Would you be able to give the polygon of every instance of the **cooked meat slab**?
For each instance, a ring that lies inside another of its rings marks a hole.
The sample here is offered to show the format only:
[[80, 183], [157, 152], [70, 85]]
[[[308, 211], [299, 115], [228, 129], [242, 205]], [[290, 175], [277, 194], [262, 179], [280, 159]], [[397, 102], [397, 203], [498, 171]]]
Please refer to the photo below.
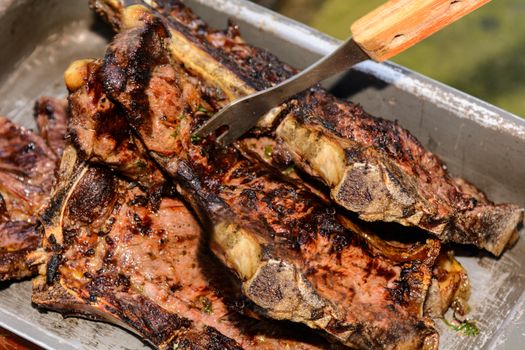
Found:
[[46, 142], [49, 147], [58, 158], [60, 158], [63, 152], [65, 145], [65, 136], [67, 132], [68, 119], [67, 110], [67, 101], [64, 99], [58, 99], [44, 96], [38, 99], [34, 108], [34, 114], [39, 134]]
[[214, 110], [200, 92], [207, 89], [206, 84], [190, 74], [177, 62], [172, 62], [162, 46], [166, 32], [159, 22], [143, 14], [145, 23], [133, 16], [128, 23], [139, 26], [117, 37], [109, 48], [101, 72], [91, 76], [83, 75], [96, 70], [92, 67], [75, 70], [66, 81], [69, 87], [81, 88], [74, 82], [101, 78], [105, 91], [112, 100], [117, 102], [151, 154], [166, 172], [176, 179], [184, 196], [212, 227], [212, 246], [219, 257], [237, 273], [243, 283], [243, 291], [263, 313], [274, 318], [302, 322], [314, 328], [321, 329], [348, 345], [363, 348], [419, 348], [425, 344], [431, 348], [437, 346], [437, 336], [430, 320], [423, 316], [423, 305], [431, 278], [431, 268], [439, 250], [439, 242], [434, 240], [424, 246], [425, 252], [397, 260], [370, 246], [340, 220], [334, 208], [321, 202], [305, 188], [282, 179], [258, 163], [245, 159], [235, 148], [219, 149], [214, 142], [203, 141], [193, 145], [190, 132]]
[[35, 263], [41, 263], [40, 274], [34, 281], [33, 302], [40, 307], [59, 311], [65, 314], [76, 315], [110, 322], [131, 330], [161, 349], [327, 349], [331, 347], [327, 342], [294, 326], [250, 319], [235, 312], [242, 309], [239, 290], [234, 280], [203, 246], [200, 228], [190, 212], [179, 200], [166, 197], [154, 200], [134, 182], [122, 179], [106, 167], [89, 165], [79, 158], [74, 147], [68, 147], [62, 162], [59, 183], [55, 190], [55, 202], [44, 212], [45, 235], [42, 249], [33, 256]]
[[[395, 123], [370, 116], [359, 106], [335, 98], [322, 89], [313, 88], [284, 106], [278, 107], [261, 122], [258, 133], [267, 132], [278, 139], [293, 161], [296, 167], [325, 183], [329, 187], [332, 199], [340, 205], [359, 214], [360, 218], [369, 221], [393, 221], [409, 226], [417, 226], [435, 234], [440, 240], [476, 245], [498, 256], [517, 236], [516, 226], [523, 220], [523, 210], [514, 204], [493, 204], [477, 190], [478, 195], [463, 190], [447, 173], [444, 166], [436, 156], [425, 150], [412, 135]], [[216, 105], [221, 106], [234, 99], [273, 85], [294, 73], [293, 69], [281, 63], [276, 57], [265, 51], [245, 44], [234, 25], [224, 32], [212, 30], [179, 1], [156, 0], [147, 3], [168, 22], [170, 31], [169, 48], [171, 55], [184, 64], [187, 69], [207, 82]], [[124, 7], [121, 1], [91, 0], [92, 6], [117, 28], [123, 26], [122, 12]], [[272, 121], [274, 126], [268, 129]]]
[[69, 83], [68, 88], [76, 91], [69, 96], [70, 111], [69, 132], [71, 141], [84, 159], [93, 163], [100, 163], [119, 171], [119, 173], [153, 191], [159, 191], [164, 183], [164, 177], [152, 160], [148, 156], [140, 141], [131, 132], [126, 119], [107, 98], [100, 83], [92, 79], [92, 85], [88, 86], [82, 81], [75, 81], [73, 86], [68, 72], [82, 72], [78, 74], [93, 76], [97, 72], [87, 71], [94, 65], [86, 64], [91, 61], [78, 61], [73, 63], [66, 72], [66, 79]]
[[[81, 69], [88, 77], [83, 85], [79, 87], [70, 86], [74, 91], [69, 97], [71, 107], [71, 117], [70, 121], [72, 137], [82, 154], [87, 155], [89, 159], [103, 164], [108, 159], [106, 164], [117, 170], [128, 177], [143, 178], [138, 172], [140, 168], [146, 173], [152, 173], [150, 161], [140, 148], [133, 146], [131, 142], [125, 143], [126, 147], [119, 147], [120, 152], [134, 156], [144, 164], [137, 169], [128, 166], [138, 161], [127, 157], [115, 157], [115, 152], [98, 153], [94, 158], [92, 150], [102, 148], [95, 144], [102, 142], [106, 144], [117, 145], [122, 133], [127, 126], [120, 121], [122, 114], [108, 99], [103, 91], [100, 83], [96, 78], [99, 73], [95, 67], [100, 66], [100, 61], [88, 62], [82, 61], [86, 69]], [[439, 260], [444, 262], [448, 266], [456, 266], [451, 277], [444, 268], [440, 269], [438, 274], [434, 273], [431, 288], [434, 292], [425, 300], [425, 314], [429, 313], [440, 318], [450, 305], [462, 306], [468, 296], [468, 279], [465, 272], [450, 254], [441, 254]], [[358, 229], [354, 232], [361, 234], [366, 241], [394, 260], [403, 260], [402, 256], [411, 256], [422, 260], [426, 258], [425, 253], [429, 251], [421, 244], [412, 245], [388, 244], [372, 233]], [[91, 132], [85, 132], [85, 127], [78, 128], [78, 126], [89, 125], [88, 130], [99, 130], [97, 137], [93, 137]], [[262, 144], [261, 139], [252, 141], [258, 143], [258, 147], [267, 148], [267, 142], [274, 141], [267, 139]], [[125, 139], [140, 142], [131, 135]], [[453, 278], [461, 275], [463, 279]], [[76, 62], [72, 67], [78, 67]], [[351, 224], [348, 219], [345, 223]], [[109, 119], [114, 121], [109, 123]], [[426, 244], [432, 245], [432, 242]], [[104, 126], [100, 124], [108, 124]]]
[[[35, 250], [41, 238], [37, 228], [37, 219], [40, 209], [46, 205], [52, 187], [55, 180], [54, 174], [64, 136], [65, 119], [62, 118], [64, 111], [64, 106], [60, 105], [57, 109], [46, 113], [45, 117], [38, 117], [40, 126], [47, 125], [46, 120], [53, 119], [58, 127], [44, 134], [44, 139], [33, 132], [15, 124], [5, 117], [0, 117], [0, 281], [27, 277], [35, 273], [35, 269], [30, 269], [26, 264], [27, 254]], [[46, 99], [39, 102], [38, 106], [57, 104], [61, 103], [51, 99]]]
[[35, 270], [29, 268], [26, 264], [26, 260], [27, 254], [35, 250], [40, 242], [40, 235], [35, 226], [25, 221], [17, 221], [10, 218], [5, 201], [1, 198], [0, 211], [0, 281], [20, 279], [34, 274]]

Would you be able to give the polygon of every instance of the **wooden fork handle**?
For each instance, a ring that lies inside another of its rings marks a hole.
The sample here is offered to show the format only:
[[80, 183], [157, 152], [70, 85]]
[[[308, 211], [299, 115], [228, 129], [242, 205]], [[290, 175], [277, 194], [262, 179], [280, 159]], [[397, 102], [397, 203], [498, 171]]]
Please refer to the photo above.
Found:
[[401, 52], [485, 4], [491, 0], [391, 0], [379, 7], [355, 22], [351, 28], [353, 39], [371, 58], [377, 61], [383, 61]]

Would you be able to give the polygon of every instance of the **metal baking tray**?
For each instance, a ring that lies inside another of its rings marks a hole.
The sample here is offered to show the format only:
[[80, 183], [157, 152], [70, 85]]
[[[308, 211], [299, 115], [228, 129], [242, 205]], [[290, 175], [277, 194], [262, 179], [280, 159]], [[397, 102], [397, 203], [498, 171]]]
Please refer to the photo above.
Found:
[[[339, 96], [359, 102], [372, 114], [397, 121], [412, 132], [426, 147], [440, 156], [447, 164], [451, 173], [466, 178], [484, 190], [493, 201], [512, 202], [525, 206], [525, 120], [421, 75], [391, 63], [364, 62], [348, 74], [331, 81], [332, 90]], [[0, 112], [28, 127], [33, 127], [32, 109], [35, 99], [42, 95], [66, 96], [61, 74], [72, 60], [87, 57], [101, 57], [111, 33], [108, 27], [97, 19], [88, 9], [86, 0], [0, 0]], [[476, 320], [481, 332], [478, 337], [467, 337], [455, 334], [438, 321], [442, 349], [522, 349], [525, 343], [525, 240], [523, 237], [514, 248], [497, 260], [483, 253], [466, 253], [459, 257], [469, 273], [473, 287], [470, 318]], [[65, 319], [53, 312], [41, 313], [32, 307], [30, 302], [31, 284], [27, 282], [0, 285], [0, 325], [48, 349], [148, 349], [140, 339], [117, 327], [73, 318]], [[188, 4], [213, 26], [224, 27], [229, 17], [238, 23], [247, 41], [272, 51], [286, 62], [300, 68], [328, 53], [338, 45], [338, 41], [301, 24], [244, 0], [186, 0]]]

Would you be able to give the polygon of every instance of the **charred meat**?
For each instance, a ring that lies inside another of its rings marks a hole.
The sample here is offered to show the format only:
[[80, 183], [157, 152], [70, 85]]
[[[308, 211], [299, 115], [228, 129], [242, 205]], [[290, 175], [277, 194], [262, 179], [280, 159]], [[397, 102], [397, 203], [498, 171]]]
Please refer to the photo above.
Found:
[[65, 145], [65, 136], [67, 132], [68, 121], [67, 106], [67, 101], [64, 99], [59, 99], [47, 97], [42, 97], [35, 102], [34, 113], [35, 119], [40, 136], [44, 139], [51, 150], [57, 157], [59, 159], [62, 155]]
[[[408, 226], [417, 226], [432, 233], [442, 241], [476, 245], [498, 255], [517, 238], [517, 226], [523, 219], [523, 209], [513, 204], [495, 204], [488, 200], [476, 189], [476, 194], [466, 191], [449, 176], [439, 158], [427, 151], [412, 135], [395, 123], [370, 116], [360, 106], [335, 98], [322, 89], [313, 88], [285, 105], [278, 107], [263, 120], [255, 133], [265, 133], [278, 140], [297, 168], [320, 180], [329, 187], [332, 200], [349, 210], [358, 213], [361, 219], [368, 221], [393, 221]], [[148, 1], [151, 9], [162, 15], [168, 24], [170, 35], [168, 46], [171, 55], [195, 75], [207, 82], [208, 90], [203, 93], [211, 96], [213, 107], [219, 107], [236, 98], [276, 84], [294, 73], [293, 69], [281, 63], [276, 57], [265, 51], [246, 44], [235, 26], [231, 26], [225, 31], [212, 30], [179, 1]], [[91, 0], [92, 6], [117, 28], [125, 27], [122, 1]]]
[[[40, 234], [37, 227], [39, 211], [46, 205], [55, 179], [55, 171], [58, 161], [58, 156], [64, 143], [65, 111], [63, 104], [51, 99], [46, 99], [39, 102], [39, 106], [57, 104], [57, 108], [38, 118], [43, 138], [33, 132], [15, 124], [5, 117], [0, 117], [0, 280], [19, 279], [32, 275], [35, 271], [26, 265], [27, 254], [35, 250], [40, 242]], [[55, 120], [57, 128], [43, 133], [46, 120]]]
[[[98, 163], [103, 163], [107, 156], [109, 166], [127, 176], [141, 177], [138, 170], [142, 169], [146, 173], [151, 173], [148, 157], [131, 144], [127, 143], [128, 147], [120, 151], [134, 156], [145, 164], [138, 169], [130, 168], [128, 164], [135, 164], [135, 160], [124, 157], [114, 157], [111, 152], [103, 154], [99, 152], [97, 156], [93, 158], [93, 149], [100, 148], [94, 144], [101, 142], [116, 145], [118, 140], [126, 125], [118, 121], [124, 116], [108, 99], [105, 93], [101, 91], [103, 87], [97, 78], [98, 72], [97, 68], [102, 63], [98, 61], [82, 61], [72, 64], [76, 71], [80, 64], [85, 65], [85, 69], [79, 69], [88, 76], [79, 80], [87, 83], [81, 86], [68, 86], [75, 91], [70, 94], [71, 116], [72, 134], [72, 138], [82, 154], [87, 155], [89, 159], [94, 160]], [[409, 256], [422, 260], [426, 259], [425, 253], [429, 251], [424, 244], [408, 245], [393, 245], [385, 242], [370, 232], [366, 232], [358, 228], [354, 232], [361, 234], [366, 241], [391, 259], [399, 261]], [[446, 294], [434, 293], [432, 300], [425, 301], [425, 314], [433, 310], [427, 310], [431, 307], [445, 311], [452, 303], [463, 304], [463, 299], [456, 292], [463, 285], [453, 280], [449, 281]], [[79, 129], [75, 126], [89, 125], [89, 130], [105, 130], [96, 137], [92, 137], [91, 132], [85, 132], [85, 127]], [[447, 255], [447, 261], [458, 266], [453, 257]], [[345, 224], [354, 227], [350, 220], [344, 220]], [[435, 277], [431, 280], [433, 285], [438, 283]], [[267, 147], [266, 143], [259, 142], [260, 146]], [[139, 141], [130, 135], [130, 140]], [[432, 242], [425, 243], [431, 246]]]

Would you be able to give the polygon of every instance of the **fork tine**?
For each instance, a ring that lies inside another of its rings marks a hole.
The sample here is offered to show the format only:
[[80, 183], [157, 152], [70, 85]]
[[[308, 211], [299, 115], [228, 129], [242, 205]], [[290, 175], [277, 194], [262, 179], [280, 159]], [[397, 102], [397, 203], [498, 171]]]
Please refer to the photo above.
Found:
[[194, 134], [200, 137], [205, 137], [211, 133], [216, 132], [220, 127], [227, 126], [228, 130], [218, 137], [216, 140], [224, 145], [230, 144], [249, 130], [254, 126], [253, 119], [258, 120], [257, 115], [250, 118], [250, 112], [247, 113], [244, 100], [253, 101], [253, 98], [245, 98], [232, 103], [225, 107], [217, 113], [195, 132]]
[[212, 117], [197, 130], [194, 134], [200, 137], [205, 137], [214, 132], [219, 128], [225, 125], [229, 125], [230, 124], [225, 124], [222, 120], [221, 115], [223, 114], [221, 110], [220, 112], [217, 113]]
[[229, 131], [226, 131], [218, 137], [217, 140], [220, 144], [224, 146], [228, 146], [235, 138], [232, 138]]
[[217, 138], [217, 141], [223, 145], [226, 146], [230, 144], [247, 132], [250, 128], [248, 128], [244, 125], [241, 123], [234, 121], [229, 125], [229, 129], [227, 130]]

